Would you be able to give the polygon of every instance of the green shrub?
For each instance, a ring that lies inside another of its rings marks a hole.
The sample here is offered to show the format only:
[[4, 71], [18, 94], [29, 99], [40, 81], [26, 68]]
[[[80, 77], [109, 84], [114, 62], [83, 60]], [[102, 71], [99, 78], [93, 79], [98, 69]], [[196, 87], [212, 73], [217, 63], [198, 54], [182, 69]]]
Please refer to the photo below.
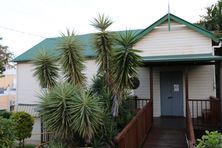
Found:
[[25, 112], [16, 112], [11, 115], [11, 119], [14, 120], [16, 124], [15, 123], [16, 138], [19, 142], [20, 146], [22, 143], [24, 147], [24, 139], [27, 138], [31, 137], [31, 134], [34, 122], [34, 118], [29, 114]]
[[4, 118], [9, 119], [11, 115], [11, 114], [12, 113], [5, 110], [1, 110], [0, 112], [0, 116]]
[[56, 141], [51, 141], [50, 143], [43, 147], [46, 148], [66, 148], [66, 147], [63, 143]]
[[11, 119], [7, 119], [0, 117], [0, 146], [4, 147], [2, 148], [12, 147], [14, 145], [15, 141], [15, 124]]
[[200, 148], [221, 148], [222, 146], [222, 134], [216, 131], [211, 131], [213, 132], [206, 131], [206, 135], [203, 135], [202, 138], [197, 140], [198, 141], [198, 145], [195, 147]]

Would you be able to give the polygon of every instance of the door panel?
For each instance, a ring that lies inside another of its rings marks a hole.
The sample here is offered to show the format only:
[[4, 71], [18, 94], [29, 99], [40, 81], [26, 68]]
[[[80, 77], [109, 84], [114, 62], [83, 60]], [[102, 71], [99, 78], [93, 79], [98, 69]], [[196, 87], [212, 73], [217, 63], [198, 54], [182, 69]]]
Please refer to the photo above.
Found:
[[161, 106], [161, 115], [166, 116], [183, 116], [183, 77], [182, 72], [176, 71], [173, 71], [169, 72], [160, 72], [160, 88]]

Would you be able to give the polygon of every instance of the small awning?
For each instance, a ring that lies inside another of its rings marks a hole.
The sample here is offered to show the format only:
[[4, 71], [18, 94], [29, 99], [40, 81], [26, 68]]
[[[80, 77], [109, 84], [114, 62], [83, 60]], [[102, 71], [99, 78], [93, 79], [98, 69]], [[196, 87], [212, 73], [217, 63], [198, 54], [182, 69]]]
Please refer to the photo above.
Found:
[[222, 56], [218, 56], [214, 55], [216, 56], [209, 54], [191, 54], [189, 55], [175, 55], [159, 56], [153, 56], [143, 57], [143, 62], [146, 63], [151, 63], [149, 64], [156, 63], [165, 63], [182, 62], [207, 62], [216, 61], [220, 61], [222, 60]]
[[18, 104], [16, 112], [17, 111], [18, 112], [19, 111], [23, 111], [28, 113], [32, 116], [35, 117], [39, 117], [39, 113], [37, 109], [37, 105], [35, 104]]

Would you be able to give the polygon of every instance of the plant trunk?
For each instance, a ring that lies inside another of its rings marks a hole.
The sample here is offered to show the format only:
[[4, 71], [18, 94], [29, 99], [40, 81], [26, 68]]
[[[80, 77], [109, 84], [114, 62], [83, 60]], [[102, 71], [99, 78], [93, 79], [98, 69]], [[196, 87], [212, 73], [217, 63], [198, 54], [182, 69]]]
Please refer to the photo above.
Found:
[[119, 114], [119, 101], [117, 95], [114, 95], [113, 98], [112, 112], [113, 117], [117, 117]]

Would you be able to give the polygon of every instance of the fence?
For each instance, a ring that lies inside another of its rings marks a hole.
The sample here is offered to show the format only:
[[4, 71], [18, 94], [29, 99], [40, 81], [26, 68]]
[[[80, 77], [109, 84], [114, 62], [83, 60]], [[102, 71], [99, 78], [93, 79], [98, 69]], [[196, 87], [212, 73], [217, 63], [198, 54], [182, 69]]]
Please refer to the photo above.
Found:
[[[151, 127], [153, 122], [153, 117], [152, 112], [153, 108], [152, 104], [153, 104], [152, 100], [147, 100], [145, 106], [140, 110], [138, 112], [133, 118], [121, 132], [115, 137], [115, 141], [118, 147], [119, 148], [133, 148], [137, 147], [139, 148], [143, 143], [147, 134]], [[136, 102], [137, 103], [139, 103], [138, 102], [135, 98]], [[136, 104], [137, 107], [138, 104]], [[138, 100], [140, 100], [139, 98]]]

